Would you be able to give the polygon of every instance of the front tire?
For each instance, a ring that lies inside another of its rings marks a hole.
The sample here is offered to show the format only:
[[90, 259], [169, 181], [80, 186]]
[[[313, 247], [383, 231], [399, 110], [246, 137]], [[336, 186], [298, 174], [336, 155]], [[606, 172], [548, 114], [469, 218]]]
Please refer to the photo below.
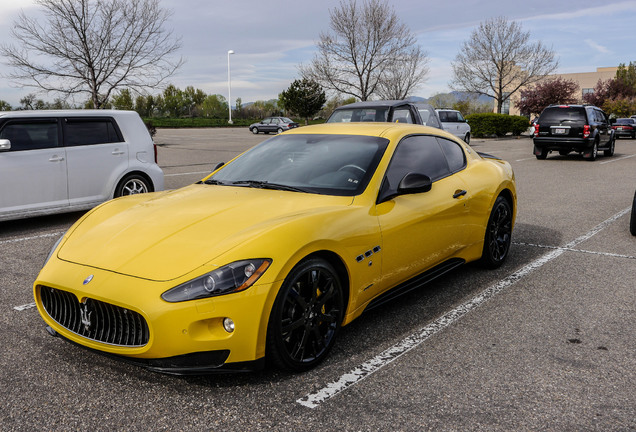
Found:
[[256, 135], [260, 132], [259, 131], [258, 128], [254, 127], [251, 130], [252, 133]]
[[123, 196], [133, 195], [135, 194], [152, 192], [153, 190], [152, 186], [148, 180], [142, 176], [137, 174], [132, 174], [123, 178], [120, 182], [115, 190], [114, 196], [115, 198]]
[[481, 264], [486, 268], [493, 269], [500, 267], [505, 261], [508, 255], [511, 242], [513, 212], [508, 200], [500, 195], [496, 200], [491, 212], [486, 228], [484, 243], [481, 260]]
[[324, 360], [334, 343], [342, 321], [344, 312], [344, 297], [341, 282], [333, 266], [322, 259], [315, 258], [300, 262], [287, 276], [275, 300], [269, 320], [267, 332], [267, 357], [277, 367], [284, 370], [299, 371], [309, 370]]

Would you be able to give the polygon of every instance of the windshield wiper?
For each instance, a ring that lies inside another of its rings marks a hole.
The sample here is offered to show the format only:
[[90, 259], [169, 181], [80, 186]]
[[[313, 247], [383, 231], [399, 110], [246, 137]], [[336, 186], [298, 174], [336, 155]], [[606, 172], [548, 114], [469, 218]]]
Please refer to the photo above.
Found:
[[308, 190], [292, 186], [284, 185], [275, 183], [271, 183], [266, 181], [250, 180], [242, 180], [233, 182], [230, 184], [237, 185], [247, 185], [251, 187], [258, 188], [266, 189], [287, 191], [298, 192], [309, 192]]
[[209, 179], [204, 182], [204, 183], [208, 185], [224, 185], [226, 184], [222, 182], [214, 179]]

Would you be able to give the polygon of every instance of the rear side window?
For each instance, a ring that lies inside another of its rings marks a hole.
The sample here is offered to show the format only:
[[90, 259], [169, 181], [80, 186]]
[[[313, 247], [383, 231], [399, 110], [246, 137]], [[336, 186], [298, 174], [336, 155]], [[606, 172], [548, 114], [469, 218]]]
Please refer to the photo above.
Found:
[[446, 157], [451, 174], [457, 172], [464, 168], [466, 164], [465, 156], [464, 152], [460, 146], [456, 143], [452, 141], [442, 138], [437, 137], [437, 139]]
[[45, 120], [41, 121], [19, 121], [6, 123], [0, 131], [0, 139], [8, 139], [11, 143], [11, 151], [23, 151], [58, 147], [58, 124], [56, 120]]
[[109, 118], [97, 119], [69, 119], [65, 119], [65, 126], [64, 130], [65, 136], [65, 145], [70, 146], [91, 145], [98, 144], [122, 142], [123, 140], [113, 120]]
[[407, 107], [399, 107], [394, 110], [393, 115], [393, 122], [402, 123], [406, 123], [411, 124], [415, 123], [411, 115], [410, 109]]
[[571, 107], [567, 106], [565, 107], [554, 107], [546, 108], [542, 113], [539, 119], [539, 123], [551, 123], [560, 124], [566, 122], [586, 123], [585, 107]]

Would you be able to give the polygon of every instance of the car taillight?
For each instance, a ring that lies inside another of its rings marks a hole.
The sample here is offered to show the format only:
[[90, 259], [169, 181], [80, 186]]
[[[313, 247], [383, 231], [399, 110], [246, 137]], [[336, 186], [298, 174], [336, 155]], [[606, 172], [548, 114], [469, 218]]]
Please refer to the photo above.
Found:
[[583, 138], [588, 138], [590, 135], [590, 126], [588, 125], [584, 125], [583, 130]]
[[158, 163], [157, 150], [157, 146], [154, 142], [153, 144], [154, 150], [154, 159], [156, 164]]
[[539, 135], [539, 124], [537, 123], [535, 123], [534, 128], [534, 136], [538, 137]]

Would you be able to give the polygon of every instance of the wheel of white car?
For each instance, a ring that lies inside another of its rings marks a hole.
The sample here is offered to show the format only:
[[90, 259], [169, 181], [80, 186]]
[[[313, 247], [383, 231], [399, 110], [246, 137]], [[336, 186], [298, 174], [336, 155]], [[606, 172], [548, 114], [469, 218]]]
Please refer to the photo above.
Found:
[[466, 134], [463, 140], [468, 144], [470, 144], [470, 133], [466, 133]]
[[136, 174], [130, 174], [122, 179], [118, 185], [115, 191], [114, 196], [115, 198], [123, 196], [132, 195], [142, 193], [153, 192], [152, 187], [150, 183], [147, 179], [140, 175]]

